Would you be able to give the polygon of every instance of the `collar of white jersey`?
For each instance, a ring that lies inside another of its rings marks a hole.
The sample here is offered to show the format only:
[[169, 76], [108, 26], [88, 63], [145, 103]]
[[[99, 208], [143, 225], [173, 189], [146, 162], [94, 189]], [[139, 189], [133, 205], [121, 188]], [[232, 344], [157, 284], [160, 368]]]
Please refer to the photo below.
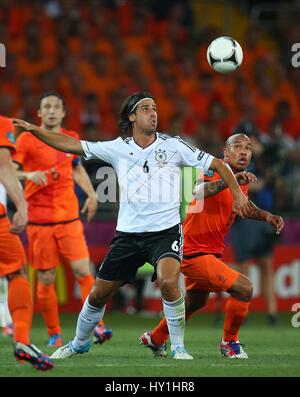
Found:
[[136, 147], [137, 148], [141, 151], [143, 151], [147, 150], [157, 144], [159, 136], [157, 131], [156, 133], [155, 131], [155, 136], [156, 136], [155, 140], [150, 144], [144, 148], [137, 144], [133, 136], [132, 138], [132, 142]]

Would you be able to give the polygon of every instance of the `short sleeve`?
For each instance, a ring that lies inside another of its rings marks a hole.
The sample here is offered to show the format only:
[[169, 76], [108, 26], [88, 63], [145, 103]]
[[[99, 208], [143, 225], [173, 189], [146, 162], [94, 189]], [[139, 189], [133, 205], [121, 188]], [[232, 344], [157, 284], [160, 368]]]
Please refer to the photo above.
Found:
[[178, 150], [180, 154], [182, 165], [190, 166], [194, 167], [199, 168], [205, 171], [208, 170], [214, 158], [213, 156], [195, 147], [189, 143], [185, 141], [180, 138], [177, 138], [178, 142]]
[[113, 163], [115, 140], [111, 141], [99, 142], [101, 141], [95, 142], [80, 140], [84, 153], [84, 157], [86, 160], [95, 159], [101, 159], [106, 162], [110, 164], [112, 164]]
[[8, 118], [1, 116], [0, 119], [0, 147], [8, 148], [11, 151], [12, 155], [15, 151], [16, 145], [15, 147], [14, 127], [12, 121]]
[[18, 137], [16, 144], [16, 153], [13, 155], [12, 160], [22, 165], [24, 164], [26, 156], [27, 156], [28, 144], [28, 133], [24, 132]]

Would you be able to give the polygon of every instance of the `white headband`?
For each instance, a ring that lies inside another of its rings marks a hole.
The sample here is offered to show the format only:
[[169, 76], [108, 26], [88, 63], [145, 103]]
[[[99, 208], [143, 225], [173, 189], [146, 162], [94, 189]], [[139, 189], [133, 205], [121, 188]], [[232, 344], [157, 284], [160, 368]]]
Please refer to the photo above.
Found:
[[133, 113], [134, 109], [137, 107], [140, 102], [146, 99], [150, 99], [153, 100], [153, 98], [147, 97], [140, 99], [133, 107], [130, 112], [130, 114]]

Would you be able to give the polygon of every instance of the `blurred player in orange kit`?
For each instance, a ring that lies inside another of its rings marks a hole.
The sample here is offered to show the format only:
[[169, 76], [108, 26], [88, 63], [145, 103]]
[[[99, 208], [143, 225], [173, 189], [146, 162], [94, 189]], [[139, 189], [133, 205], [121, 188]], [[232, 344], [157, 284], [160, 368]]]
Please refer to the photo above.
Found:
[[[56, 268], [60, 262], [60, 258], [67, 260], [70, 264], [73, 272], [80, 286], [82, 302], [84, 302], [94, 284], [94, 277], [91, 273], [89, 254], [83, 230], [83, 225], [79, 218], [79, 205], [74, 189], [74, 180], [87, 195], [87, 199], [81, 212], [87, 212], [87, 218], [89, 222], [96, 212], [97, 204], [96, 194], [88, 176], [78, 156], [58, 151], [41, 142], [30, 133], [24, 132], [17, 138], [17, 151], [13, 158], [14, 161], [23, 167], [23, 171], [18, 171], [20, 179], [25, 179], [25, 194], [28, 205], [29, 220], [27, 228], [27, 233], [29, 241], [29, 261], [32, 267], [37, 270], [37, 294], [38, 304], [48, 330], [49, 339], [48, 346], [57, 347], [62, 345], [62, 331], [60, 326], [57, 299], [55, 288], [55, 280]], [[38, 115], [41, 119], [41, 125], [54, 134], [65, 134], [78, 138], [77, 133], [66, 130], [61, 127], [65, 114], [65, 106], [63, 98], [57, 92], [48, 92], [41, 97]], [[94, 343], [102, 343], [112, 337], [112, 331], [101, 322], [96, 327], [94, 331]]]
[[0, 277], [6, 277], [8, 281], [8, 305], [12, 317], [14, 329], [14, 354], [17, 360], [28, 361], [38, 370], [47, 370], [53, 368], [53, 362], [30, 342], [30, 330], [32, 321], [33, 307], [31, 292], [30, 287], [24, 267], [26, 260], [25, 253], [21, 241], [15, 234], [20, 234], [27, 224], [27, 205], [14, 168], [11, 158], [11, 154], [15, 152], [14, 127], [11, 121], [7, 117], [0, 116], [0, 181], [4, 186], [8, 194], [16, 206], [16, 210], [11, 224], [7, 216], [5, 206], [0, 202]]
[[[224, 356], [232, 358], [249, 358], [239, 342], [238, 335], [239, 329], [247, 315], [252, 293], [252, 284], [248, 278], [228, 266], [221, 260], [224, 248], [224, 239], [235, 219], [236, 213], [232, 211], [232, 195], [224, 182], [216, 172], [208, 171], [203, 179], [196, 181], [195, 197], [190, 204], [186, 219], [183, 224], [184, 238], [184, 248], [181, 272], [184, 274], [186, 290], [186, 320], [196, 311], [206, 305], [210, 292], [226, 291], [230, 294], [225, 307], [224, 333], [220, 345], [221, 352]], [[244, 194], [248, 195], [249, 182], [256, 180], [254, 175], [245, 171], [251, 160], [252, 152], [250, 139], [245, 134], [236, 134], [229, 137], [224, 148], [224, 161], [229, 164], [239, 183]], [[153, 331], [144, 333], [140, 338], [141, 344], [151, 349], [155, 356], [166, 356], [166, 342], [168, 338], [168, 329], [164, 318]], [[285, 224], [280, 216], [273, 215], [257, 207], [250, 201], [245, 217], [265, 221], [274, 226], [278, 234]], [[203, 210], [199, 212], [191, 211], [200, 197], [205, 197]]]

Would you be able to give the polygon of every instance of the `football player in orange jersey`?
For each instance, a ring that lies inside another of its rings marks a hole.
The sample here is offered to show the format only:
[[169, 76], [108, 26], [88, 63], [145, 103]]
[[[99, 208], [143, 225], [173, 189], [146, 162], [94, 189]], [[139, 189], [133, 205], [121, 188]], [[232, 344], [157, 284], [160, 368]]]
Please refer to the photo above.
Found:
[[33, 305], [30, 287], [24, 267], [26, 260], [25, 253], [21, 241], [15, 234], [20, 234], [27, 224], [27, 205], [21, 188], [11, 159], [11, 155], [15, 150], [15, 144], [13, 132], [14, 128], [11, 120], [0, 115], [0, 181], [4, 186], [8, 194], [16, 206], [16, 211], [13, 217], [12, 226], [7, 216], [5, 206], [0, 202], [0, 277], [5, 277], [8, 281], [8, 305], [12, 317], [14, 329], [14, 354], [17, 360], [27, 361], [33, 365], [37, 370], [47, 370], [53, 368], [53, 362], [30, 342], [30, 332], [33, 310]]
[[[252, 294], [252, 284], [248, 278], [228, 266], [221, 260], [224, 247], [224, 239], [235, 219], [236, 213], [232, 211], [232, 195], [224, 182], [216, 172], [208, 171], [203, 179], [196, 181], [195, 197], [190, 204], [189, 209], [193, 209], [199, 197], [205, 197], [202, 212], [189, 211], [183, 225], [184, 237], [184, 247], [182, 269], [185, 278], [186, 294], [186, 320], [190, 317], [194, 312], [206, 305], [210, 292], [227, 291], [230, 295], [226, 303], [225, 312], [224, 331], [220, 346], [221, 352], [224, 356], [232, 358], [249, 358], [239, 342], [238, 332], [247, 314]], [[247, 196], [249, 183], [256, 180], [254, 175], [245, 171], [249, 164], [252, 156], [251, 141], [245, 134], [235, 134], [228, 138], [224, 151], [224, 160], [232, 169], [243, 191]], [[168, 328], [164, 318], [152, 332], [145, 332], [140, 338], [141, 344], [151, 349], [155, 356], [166, 356], [166, 342], [168, 338]], [[245, 217], [265, 221], [274, 226], [276, 233], [280, 233], [284, 225], [283, 219], [279, 216], [271, 214], [257, 207], [251, 202]]]
[[[78, 156], [58, 151], [41, 142], [30, 133], [24, 132], [17, 138], [17, 152], [13, 158], [15, 162], [23, 167], [23, 171], [19, 171], [19, 179], [25, 179], [25, 194], [28, 205], [29, 220], [27, 230], [29, 242], [29, 261], [32, 267], [37, 270], [37, 296], [38, 304], [48, 330], [49, 339], [48, 346], [57, 347], [62, 345], [62, 332], [59, 320], [57, 298], [55, 290], [55, 280], [56, 268], [62, 258], [68, 261], [76, 278], [80, 285], [81, 297], [84, 302], [94, 283], [94, 277], [91, 273], [89, 254], [83, 230], [83, 225], [79, 218], [79, 205], [74, 189], [74, 180], [88, 196], [81, 212], [87, 212], [87, 218], [89, 222], [96, 212], [97, 204], [96, 194], [88, 176]], [[66, 134], [77, 138], [79, 134], [66, 130], [61, 127], [65, 114], [65, 107], [63, 98], [57, 92], [48, 92], [41, 97], [38, 115], [41, 119], [41, 126], [54, 134]], [[102, 343], [112, 337], [112, 331], [101, 322], [96, 327], [94, 331], [94, 343]]]

